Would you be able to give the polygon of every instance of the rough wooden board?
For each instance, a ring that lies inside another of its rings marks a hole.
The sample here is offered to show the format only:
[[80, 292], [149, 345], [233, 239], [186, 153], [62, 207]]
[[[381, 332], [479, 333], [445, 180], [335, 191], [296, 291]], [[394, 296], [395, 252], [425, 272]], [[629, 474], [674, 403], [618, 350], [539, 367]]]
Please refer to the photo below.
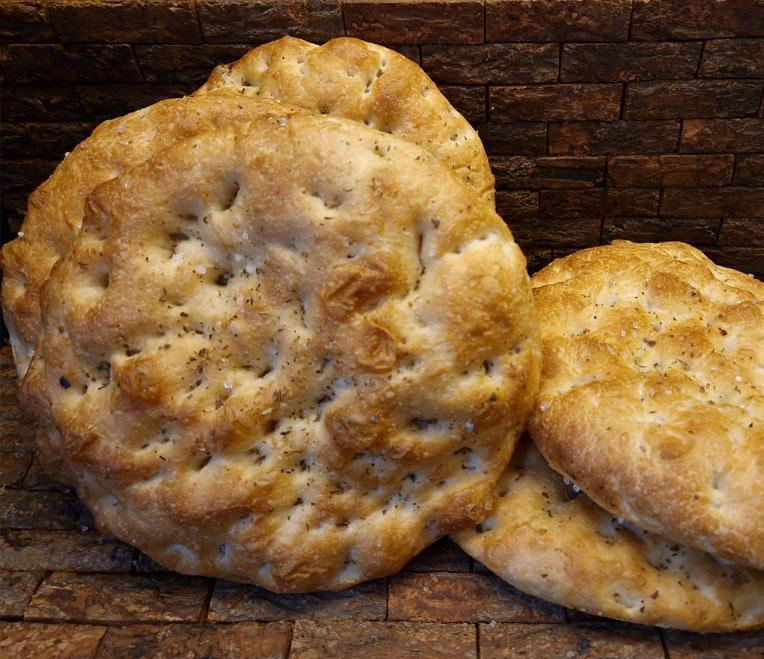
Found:
[[170, 573], [151, 575], [78, 574], [71, 572], [54, 572], [44, 580], [37, 590], [24, 614], [26, 620], [54, 620], [72, 622], [83, 620], [100, 623], [161, 622], [196, 622], [200, 617], [210, 586], [209, 580]]
[[325, 592], [301, 594], [274, 594], [260, 587], [217, 580], [209, 607], [208, 619], [213, 622], [228, 622], [246, 620], [294, 620], [302, 618], [329, 619], [351, 619], [384, 620], [387, 609], [387, 581], [383, 579], [363, 583], [341, 592]]
[[126, 657], [182, 657], [190, 659], [220, 657], [257, 657], [261, 659], [281, 659], [287, 655], [291, 634], [290, 624], [283, 622], [267, 623], [244, 622], [217, 626], [200, 624], [149, 625], [145, 624], [109, 627], [98, 652], [99, 659]]

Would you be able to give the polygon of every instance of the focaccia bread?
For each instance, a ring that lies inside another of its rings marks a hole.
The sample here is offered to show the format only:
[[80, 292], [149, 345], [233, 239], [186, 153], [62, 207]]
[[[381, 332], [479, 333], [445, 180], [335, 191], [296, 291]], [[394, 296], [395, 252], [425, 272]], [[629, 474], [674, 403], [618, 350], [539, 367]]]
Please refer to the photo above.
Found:
[[246, 98], [231, 94], [221, 94], [214, 97], [194, 97], [166, 100], [119, 118], [102, 123], [62, 161], [50, 178], [37, 188], [29, 198], [27, 214], [18, 237], [1, 248], [0, 259], [3, 273], [2, 286], [2, 303], [4, 319], [9, 330], [19, 378], [25, 374], [40, 332], [40, 291], [54, 264], [71, 246], [82, 224], [85, 197], [98, 185], [143, 162], [177, 141], [198, 133], [236, 121], [251, 120], [274, 107], [282, 114], [296, 112], [292, 107], [281, 106], [268, 99]]
[[541, 389], [529, 428], [536, 444], [553, 467], [583, 489], [599, 505], [642, 528], [733, 561], [764, 569], [764, 283], [736, 271], [717, 266], [698, 250], [682, 243], [640, 244], [617, 240], [611, 245], [582, 251], [554, 262], [534, 276], [532, 282], [541, 331], [544, 360]]
[[92, 510], [100, 528], [141, 548], [160, 563], [175, 570], [257, 583], [279, 592], [337, 589], [394, 572], [437, 537], [482, 519], [494, 485], [508, 461], [536, 395], [541, 357], [525, 259], [502, 220], [441, 162], [417, 146], [357, 123], [314, 114], [296, 114], [234, 124], [185, 141], [97, 188], [88, 198], [84, 225], [70, 253], [54, 267], [43, 301], [44, 332], [21, 390], [25, 404], [50, 421], [41, 456]]
[[234, 63], [216, 67], [206, 84], [195, 94], [204, 94], [219, 89], [232, 87], [247, 95], [272, 98], [321, 113], [352, 119], [420, 145], [446, 163], [488, 203], [494, 204], [494, 180], [483, 145], [477, 133], [460, 113], [455, 110], [433, 82], [418, 65], [393, 50], [357, 39], [344, 37], [331, 40], [320, 46], [292, 37], [285, 37], [256, 48]]
[[562, 476], [552, 470], [530, 441], [524, 438], [516, 450], [510, 465], [496, 485], [493, 510], [481, 524], [457, 532], [453, 537], [464, 550], [520, 590], [567, 607], [632, 622], [703, 632], [715, 632], [748, 629], [764, 625], [764, 572], [734, 564], [637, 528], [614, 517], [564, 481]]
[[422, 146], [452, 167], [457, 174], [473, 186], [483, 198], [493, 204], [493, 180], [486, 154], [477, 134], [417, 65], [391, 50], [355, 39], [336, 39], [320, 47], [298, 39], [287, 37], [257, 48], [233, 65], [218, 67], [194, 98], [168, 100], [102, 124], [59, 165], [54, 174], [30, 196], [27, 215], [18, 238], [3, 247], [0, 260], [3, 272], [2, 304], [19, 376], [24, 376], [40, 331], [40, 289], [56, 261], [68, 250], [81, 226], [85, 198], [97, 185], [140, 163], [183, 138], [230, 122], [252, 119], [263, 104], [278, 102], [365, 123]]

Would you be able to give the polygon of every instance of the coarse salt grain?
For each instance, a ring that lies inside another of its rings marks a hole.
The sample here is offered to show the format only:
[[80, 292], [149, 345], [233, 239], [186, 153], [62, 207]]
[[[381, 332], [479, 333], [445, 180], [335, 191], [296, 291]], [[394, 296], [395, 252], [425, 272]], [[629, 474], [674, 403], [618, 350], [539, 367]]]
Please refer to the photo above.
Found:
[[548, 410], [551, 406], [551, 403], [547, 401], [542, 401], [539, 407], [541, 411], [544, 412]]
[[233, 384], [232, 380], [228, 379], [226, 379], [223, 384], [224, 388], [229, 390], [233, 388]]
[[474, 423], [470, 420], [468, 420], [465, 424], [465, 428], [468, 433], [472, 433], [474, 430]]
[[124, 133], [126, 129], [125, 126], [124, 122], [122, 122], [118, 125], [117, 130], [117, 132], [120, 134]]

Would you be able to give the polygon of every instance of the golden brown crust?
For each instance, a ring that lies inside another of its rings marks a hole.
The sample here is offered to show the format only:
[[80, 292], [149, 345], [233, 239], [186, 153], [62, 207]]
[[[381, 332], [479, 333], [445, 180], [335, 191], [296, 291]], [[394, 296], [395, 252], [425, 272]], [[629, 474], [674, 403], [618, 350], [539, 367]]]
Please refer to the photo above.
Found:
[[40, 289], [56, 261], [68, 250], [81, 226], [85, 198], [97, 185], [148, 159], [175, 142], [202, 131], [236, 121], [251, 120], [263, 105], [278, 102], [363, 122], [420, 145], [447, 163], [486, 200], [493, 204], [493, 179], [485, 152], [475, 130], [453, 108], [418, 66], [391, 50], [355, 39], [335, 39], [320, 47], [290, 36], [256, 48], [234, 64], [215, 68], [208, 82], [191, 98], [168, 100], [102, 124], [58, 166], [53, 175], [30, 196], [27, 215], [19, 237], [4, 246], [0, 258], [3, 271], [2, 303], [19, 375], [25, 374], [40, 330]]
[[[25, 373], [40, 331], [40, 291], [54, 264], [71, 246], [82, 224], [85, 197], [98, 185], [152, 157], [177, 141], [206, 130], [237, 121], [251, 120], [277, 105], [270, 99], [244, 98], [230, 94], [222, 94], [212, 97], [169, 99], [98, 126], [90, 137], [77, 146], [60, 164], [48, 180], [38, 187], [29, 198], [27, 213], [19, 237], [3, 246], [0, 259], [3, 272], [2, 301], [4, 318], [10, 330], [15, 360], [20, 377]], [[278, 108], [281, 113], [296, 111], [286, 106]]]
[[299, 114], [236, 124], [192, 138], [99, 187], [88, 199], [84, 225], [71, 252], [56, 265], [44, 295], [44, 334], [21, 390], [26, 402], [58, 426], [40, 446], [46, 460], [58, 460], [104, 530], [133, 543], [172, 569], [255, 582], [278, 591], [336, 589], [393, 572], [438, 536], [481, 519], [492, 488], [511, 453], [536, 392], [540, 363], [535, 316], [524, 258], [501, 219], [439, 161], [419, 147], [351, 121]]
[[493, 509], [479, 527], [470, 527], [454, 534], [454, 538], [464, 550], [520, 590], [568, 607], [632, 622], [703, 632], [716, 632], [748, 629], [764, 625], [764, 573], [727, 562], [619, 521], [580, 492], [565, 484], [562, 477], [551, 469], [529, 440], [524, 439], [517, 448], [510, 466], [497, 483]]
[[586, 491], [598, 504], [643, 528], [725, 558], [763, 569], [764, 559], [764, 284], [739, 272], [716, 266], [697, 249], [681, 243], [637, 244], [617, 240], [613, 245], [585, 250], [555, 262], [535, 275], [532, 282], [541, 330], [544, 359], [541, 390], [530, 425], [534, 440], [551, 465]]
[[483, 200], [493, 205], [494, 181], [485, 151], [476, 131], [451, 105], [420, 67], [395, 51], [353, 38], [335, 38], [320, 46], [292, 37], [286, 37], [256, 48], [234, 63], [217, 67], [206, 83], [196, 94], [203, 94], [220, 88], [235, 87], [244, 94], [272, 98], [318, 112], [355, 120], [419, 145], [450, 165], [457, 174], [476, 190]]

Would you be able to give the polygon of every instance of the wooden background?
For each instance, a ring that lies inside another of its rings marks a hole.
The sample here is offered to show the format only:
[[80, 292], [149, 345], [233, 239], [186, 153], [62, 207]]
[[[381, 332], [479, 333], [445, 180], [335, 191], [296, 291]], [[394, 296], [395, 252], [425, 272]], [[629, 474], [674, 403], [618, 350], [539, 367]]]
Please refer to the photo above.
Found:
[[[687, 241], [702, 248], [718, 262], [764, 277], [764, 0], [442, 0], [438, 2], [299, 0], [0, 0], [0, 176], [4, 241], [19, 229], [28, 194], [52, 171], [58, 161], [100, 122], [164, 98], [189, 93], [203, 82], [215, 64], [235, 60], [254, 45], [288, 34], [319, 42], [344, 34], [392, 46], [420, 64], [481, 133], [497, 178], [498, 206], [536, 270], [554, 257], [617, 238]], [[167, 573], [135, 550], [94, 530], [92, 519], [73, 494], [44, 475], [34, 453], [34, 423], [19, 410], [9, 350], [0, 351], [0, 657], [232, 656], [297, 657], [365, 656], [416, 657], [764, 657], [764, 632], [702, 636], [595, 619], [525, 596], [487, 572], [448, 541], [441, 541], [397, 575], [336, 594], [278, 596], [258, 588]]]
[[183, 95], [200, 86], [216, 63], [232, 61], [257, 44], [289, 34], [320, 42], [343, 34], [393, 46], [421, 65], [457, 107], [478, 129], [490, 155], [497, 180], [499, 209], [529, 257], [531, 270], [573, 250], [623, 237], [639, 241], [677, 239], [698, 245], [719, 263], [764, 276], [764, 0], [441, 0], [436, 2], [319, 0], [0, 0], [0, 70], [3, 77], [1, 151], [2, 214], [9, 237], [18, 230], [28, 194], [52, 171], [58, 161], [100, 122], [169, 96]]

